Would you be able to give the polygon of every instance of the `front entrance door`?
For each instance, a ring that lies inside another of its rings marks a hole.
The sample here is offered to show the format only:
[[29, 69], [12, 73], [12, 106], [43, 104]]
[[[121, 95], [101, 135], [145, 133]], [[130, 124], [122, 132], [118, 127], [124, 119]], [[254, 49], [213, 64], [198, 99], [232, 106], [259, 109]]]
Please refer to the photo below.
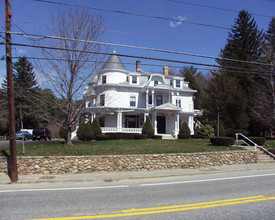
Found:
[[166, 117], [164, 116], [157, 116], [157, 130], [158, 134], [165, 134], [166, 132]]

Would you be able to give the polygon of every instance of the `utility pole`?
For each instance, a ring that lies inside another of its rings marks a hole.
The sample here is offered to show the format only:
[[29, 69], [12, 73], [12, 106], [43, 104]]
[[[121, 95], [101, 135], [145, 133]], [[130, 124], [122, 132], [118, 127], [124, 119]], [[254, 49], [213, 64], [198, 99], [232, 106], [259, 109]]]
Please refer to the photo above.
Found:
[[6, 58], [7, 80], [8, 101], [9, 117], [9, 128], [10, 150], [10, 154], [8, 160], [8, 166], [11, 182], [17, 182], [18, 178], [17, 167], [16, 144], [15, 124], [14, 97], [13, 81], [12, 64], [12, 60], [11, 39], [11, 19], [12, 15], [11, 10], [11, 5], [10, 0], [5, 0], [5, 26], [6, 48]]

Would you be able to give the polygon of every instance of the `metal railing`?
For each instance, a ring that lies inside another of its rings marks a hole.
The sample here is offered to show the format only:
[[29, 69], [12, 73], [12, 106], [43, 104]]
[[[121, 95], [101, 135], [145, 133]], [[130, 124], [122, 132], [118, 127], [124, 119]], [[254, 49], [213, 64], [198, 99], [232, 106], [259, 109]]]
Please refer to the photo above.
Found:
[[[240, 133], [236, 133], [235, 136], [236, 134], [236, 142], [241, 141], [247, 145], [247, 146], [254, 147], [255, 152], [257, 149], [258, 148], [263, 151], [267, 154], [274, 158], [275, 160], [275, 156], [274, 154], [270, 152], [266, 149], [264, 147], [260, 146], [255, 143], [250, 139], [244, 135]], [[244, 141], [243, 139], [239, 139], [239, 136], [243, 137], [245, 139]], [[254, 145], [252, 145], [252, 146], [248, 143], [245, 141], [246, 140]]]

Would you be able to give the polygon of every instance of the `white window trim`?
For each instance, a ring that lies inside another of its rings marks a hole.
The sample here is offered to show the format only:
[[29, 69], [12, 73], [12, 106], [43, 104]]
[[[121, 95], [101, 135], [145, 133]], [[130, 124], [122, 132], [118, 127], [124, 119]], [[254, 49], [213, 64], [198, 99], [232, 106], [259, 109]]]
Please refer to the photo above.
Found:
[[[137, 104], [137, 96], [135, 95], [130, 95], [129, 98], [129, 106], [135, 108], [136, 108]], [[135, 106], [131, 106], [131, 98], [134, 97], [135, 99]]]

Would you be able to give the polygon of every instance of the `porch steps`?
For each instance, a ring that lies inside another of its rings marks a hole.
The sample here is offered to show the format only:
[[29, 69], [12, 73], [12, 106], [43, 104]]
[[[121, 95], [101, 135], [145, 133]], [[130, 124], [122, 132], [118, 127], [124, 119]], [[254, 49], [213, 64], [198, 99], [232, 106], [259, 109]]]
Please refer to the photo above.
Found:
[[162, 138], [163, 139], [174, 140], [175, 138], [170, 134], [161, 134]]

